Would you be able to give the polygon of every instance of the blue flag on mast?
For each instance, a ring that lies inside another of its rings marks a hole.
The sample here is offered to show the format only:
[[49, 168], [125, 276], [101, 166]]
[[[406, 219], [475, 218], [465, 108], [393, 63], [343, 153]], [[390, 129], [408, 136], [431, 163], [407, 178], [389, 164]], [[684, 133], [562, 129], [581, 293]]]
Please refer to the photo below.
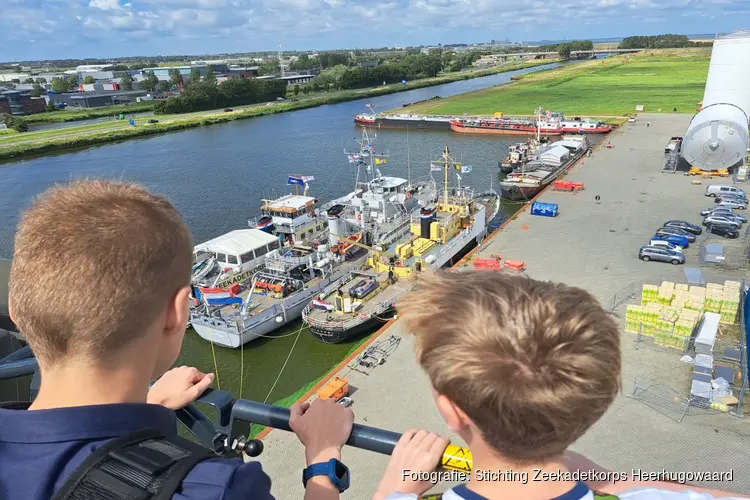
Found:
[[304, 186], [306, 182], [314, 180], [314, 176], [309, 176], [293, 175], [289, 174], [287, 185], [295, 185]]

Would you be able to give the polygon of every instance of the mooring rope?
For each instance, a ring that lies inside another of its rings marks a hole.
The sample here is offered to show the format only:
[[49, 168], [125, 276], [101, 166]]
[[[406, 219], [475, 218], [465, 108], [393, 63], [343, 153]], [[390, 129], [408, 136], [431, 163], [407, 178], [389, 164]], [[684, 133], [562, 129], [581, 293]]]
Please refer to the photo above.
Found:
[[285, 368], [289, 361], [299, 339], [302, 332], [305, 327], [304, 323], [300, 328], [297, 333], [297, 337], [294, 342], [293, 346], [292, 346], [286, 359], [278, 375], [264, 401], [266, 404], [276, 386], [282, 375]]

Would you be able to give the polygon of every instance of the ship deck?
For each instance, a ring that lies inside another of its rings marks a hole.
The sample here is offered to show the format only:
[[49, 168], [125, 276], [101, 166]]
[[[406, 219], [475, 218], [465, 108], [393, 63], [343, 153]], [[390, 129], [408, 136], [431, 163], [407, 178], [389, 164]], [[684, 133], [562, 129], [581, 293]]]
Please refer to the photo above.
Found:
[[[410, 288], [412, 284], [412, 279], [398, 279], [394, 284], [386, 286], [386, 287], [370, 297], [358, 311], [349, 313], [338, 313], [317, 309], [312, 309], [307, 315], [315, 321], [324, 322], [341, 322], [353, 319], [363, 313], [368, 316], [384, 302], [392, 299]], [[377, 281], [381, 286], [387, 282], [389, 272], [385, 271], [376, 274], [372, 273]], [[323, 300], [332, 304], [332, 299], [338, 289], [332, 289]], [[359, 280], [356, 278], [345, 284], [344, 289], [348, 286], [352, 286]], [[362, 274], [370, 274], [365, 268]]]
[[[624, 326], [624, 302], [634, 290], [637, 296], [643, 283], [659, 284], [663, 279], [686, 284], [683, 266], [638, 261], [637, 251], [663, 222], [672, 218], [700, 222], [698, 211], [714, 204], [703, 195], [706, 183], [731, 184], [729, 179], [714, 178], [700, 186], [691, 185], [690, 177], [660, 173], [664, 146], [671, 136], [684, 134], [692, 115], [664, 114], [639, 115], [639, 123], [621, 126], [610, 138], [614, 148], [597, 147], [592, 157], [583, 158], [567, 175], [570, 180], [585, 182], [585, 191], [575, 194], [544, 191], [539, 200], [560, 204], [560, 215], [554, 218], [531, 216], [527, 206], [477, 249], [477, 255], [486, 258], [493, 253], [527, 262], [529, 276], [585, 288], [607, 308], [614, 307], [615, 319]], [[734, 471], [732, 482], [701, 483], [706, 487], [750, 494], [750, 427], [746, 421], [722, 413], [693, 410], [680, 422], [670, 417], [680, 408], [671, 400], [661, 400], [661, 413], [655, 404], [629, 397], [636, 383], [647, 379], [685, 395], [692, 367], [680, 362], [678, 350], [634, 344], [634, 335], [622, 333], [623, 390], [604, 416], [571, 449], [614, 471], [723, 471]], [[410, 428], [426, 428], [447, 436], [456, 444], [464, 443], [450, 432], [433, 405], [429, 381], [416, 361], [411, 337], [399, 319], [380, 331], [380, 340], [392, 335], [402, 338], [400, 345], [388, 358], [386, 363], [364, 373], [356, 370], [356, 354], [330, 373], [350, 381], [356, 423], [401, 432]], [[280, 500], [297, 499], [304, 495], [298, 472], [305, 467], [303, 448], [294, 434], [274, 430], [264, 438], [265, 451], [258, 459], [273, 480], [274, 495]], [[351, 469], [352, 481], [347, 496], [358, 499], [371, 498], [389, 461], [387, 456], [348, 447], [344, 448], [342, 461]], [[687, 266], [701, 269], [706, 282], [717, 282], [720, 269], [699, 266], [699, 243], [686, 248]], [[713, 237], [710, 241], [723, 243], [727, 253], [736, 246], [746, 247], [745, 239], [729, 240]], [[747, 271], [723, 271], [727, 279], [747, 277]], [[453, 483], [441, 482], [432, 491], [443, 491]], [[601, 206], [593, 202], [596, 194], [601, 196]]]

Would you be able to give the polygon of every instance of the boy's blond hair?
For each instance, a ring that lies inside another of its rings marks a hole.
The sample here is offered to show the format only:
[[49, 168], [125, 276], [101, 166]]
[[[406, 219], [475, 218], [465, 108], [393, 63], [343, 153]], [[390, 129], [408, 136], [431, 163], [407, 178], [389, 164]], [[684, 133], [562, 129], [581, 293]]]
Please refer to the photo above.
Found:
[[430, 378], [436, 391], [449, 399], [465, 412], [479, 429], [485, 442], [505, 458], [522, 463], [545, 461], [561, 454], [587, 430], [607, 409], [620, 389], [620, 355], [619, 336], [616, 324], [591, 295], [582, 289], [544, 282], [502, 272], [475, 271], [437, 274], [421, 279], [419, 286], [398, 304], [398, 310], [406, 319], [410, 332], [414, 334], [418, 359]]
[[154, 195], [137, 185], [113, 181], [77, 181], [66, 185], [56, 186], [43, 193], [22, 216], [17, 229], [9, 287], [9, 298], [15, 321], [43, 366], [51, 366], [67, 356], [86, 356], [103, 361], [150, 326], [179, 289], [189, 285], [192, 265], [192, 243], [191, 234], [174, 206], [163, 197]]

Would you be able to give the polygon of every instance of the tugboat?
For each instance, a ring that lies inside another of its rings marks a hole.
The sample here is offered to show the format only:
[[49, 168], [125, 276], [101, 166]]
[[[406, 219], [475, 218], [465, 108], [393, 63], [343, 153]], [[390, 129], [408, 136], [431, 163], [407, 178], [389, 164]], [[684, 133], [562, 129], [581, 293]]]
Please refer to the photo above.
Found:
[[[430, 267], [438, 268], [453, 264], [460, 256], [480, 242], [486, 235], [487, 226], [500, 210], [499, 196], [492, 190], [478, 195], [471, 189], [460, 185], [461, 177], [457, 172], [458, 187], [449, 185], [450, 170], [470, 173], [471, 167], [453, 161], [446, 146], [442, 161], [432, 165], [431, 171], [444, 170], [444, 183], [442, 194], [411, 216], [408, 234], [386, 246], [369, 247], [358, 242], [354, 245], [370, 249], [366, 266], [353, 270], [338, 281], [330, 285], [303, 310], [303, 320], [317, 339], [327, 343], [339, 343], [368, 331], [392, 317], [396, 300], [413, 287], [419, 274]], [[337, 233], [331, 224], [331, 238]]]

